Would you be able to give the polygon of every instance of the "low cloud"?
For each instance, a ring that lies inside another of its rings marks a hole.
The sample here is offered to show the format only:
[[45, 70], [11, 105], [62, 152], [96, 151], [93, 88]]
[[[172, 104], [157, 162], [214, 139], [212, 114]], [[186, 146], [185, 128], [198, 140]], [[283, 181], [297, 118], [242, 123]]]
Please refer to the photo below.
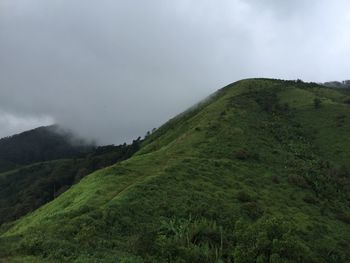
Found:
[[[182, 0], [177, 1], [163, 0], [139, 1], [103, 0], [99, 1], [87, 0], [1, 0], [0, 8], [0, 108], [13, 116], [31, 116], [26, 118], [40, 120], [41, 116], [49, 116], [58, 123], [75, 131], [85, 137], [96, 139], [101, 143], [120, 143], [144, 134], [224, 85], [239, 79], [251, 77], [269, 77], [315, 81], [347, 79], [350, 71], [350, 35], [349, 2], [344, 0], [335, 1], [317, 0], [304, 1], [256, 0], [240, 0], [206, 1]], [[17, 130], [0, 125], [0, 135], [7, 135]], [[26, 127], [24, 118], [23, 123], [21, 130]]]
[[29, 116], [17, 116], [13, 114], [1, 111], [0, 112], [0, 138], [5, 137], [11, 135], [38, 127], [44, 125], [44, 126], [51, 125], [55, 122], [54, 121], [51, 117], [47, 116], [41, 116], [37, 117]]

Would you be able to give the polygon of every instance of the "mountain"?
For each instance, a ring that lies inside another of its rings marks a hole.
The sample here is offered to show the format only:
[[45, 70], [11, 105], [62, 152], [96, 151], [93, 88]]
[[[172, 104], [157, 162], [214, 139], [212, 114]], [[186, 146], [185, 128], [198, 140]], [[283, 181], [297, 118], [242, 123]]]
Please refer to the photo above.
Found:
[[8, 171], [14, 168], [33, 163], [59, 159], [80, 157], [91, 151], [94, 147], [94, 146], [79, 138], [72, 133], [63, 129], [56, 125], [51, 125], [53, 126], [41, 127], [28, 131], [12, 136], [0, 139], [0, 172]]
[[324, 82], [326, 83], [322, 84], [328, 87], [337, 88], [350, 88], [350, 80], [346, 80], [344, 81], [340, 81], [342, 82], [336, 81]]
[[237, 82], [220, 90], [198, 105], [172, 119], [146, 138], [138, 152], [128, 159], [106, 168], [93, 172], [52, 201], [16, 221], [3, 225], [0, 229], [0, 259], [11, 262], [249, 262], [350, 262], [350, 114], [349, 95], [345, 92], [311, 83], [264, 79], [251, 79]]

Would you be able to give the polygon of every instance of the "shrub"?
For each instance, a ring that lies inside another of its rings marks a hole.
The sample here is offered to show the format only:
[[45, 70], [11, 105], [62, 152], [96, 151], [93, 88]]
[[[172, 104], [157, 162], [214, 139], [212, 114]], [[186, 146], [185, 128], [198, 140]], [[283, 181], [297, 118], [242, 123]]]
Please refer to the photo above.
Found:
[[337, 219], [347, 224], [350, 224], [350, 214], [345, 213], [341, 212], [343, 213], [338, 213], [337, 215]]
[[34, 234], [36, 235], [32, 235], [30, 238], [26, 238], [22, 239], [19, 245], [21, 251], [29, 255], [38, 255], [43, 253], [43, 245], [45, 238], [41, 235]]
[[299, 175], [289, 175], [288, 177], [288, 181], [293, 184], [302, 188], [308, 189], [309, 187], [310, 189], [310, 186], [304, 177]]
[[272, 182], [276, 184], [279, 184], [280, 182], [279, 177], [275, 175], [273, 175], [272, 178]]
[[168, 262], [218, 262], [218, 259], [222, 257], [223, 248], [227, 242], [225, 241], [223, 228], [217, 225], [216, 222], [203, 219], [199, 220], [194, 220], [190, 218], [188, 219], [172, 219], [168, 221], [163, 221], [159, 230], [156, 242], [161, 257], [168, 259]]
[[260, 208], [256, 202], [249, 202], [242, 204], [241, 209], [243, 213], [252, 219], [256, 219], [262, 216], [263, 212], [262, 208], [261, 210]]
[[310, 195], [308, 195], [304, 197], [303, 200], [305, 202], [311, 204], [317, 204], [318, 202], [318, 200], [312, 196]]
[[248, 150], [243, 148], [238, 150], [237, 150], [235, 154], [235, 157], [240, 160], [247, 160], [250, 156], [250, 154]]
[[290, 111], [290, 107], [288, 103], [284, 103], [282, 107], [281, 108], [282, 112], [287, 113]]
[[247, 193], [243, 191], [241, 191], [237, 193], [237, 199], [241, 202], [248, 202], [252, 201], [252, 200], [251, 196]]
[[337, 115], [335, 119], [336, 123], [337, 128], [338, 127], [342, 127], [344, 125], [346, 117], [346, 115], [342, 114], [338, 115]]
[[315, 98], [314, 101], [314, 107], [317, 109], [321, 107], [321, 100], [319, 98]]

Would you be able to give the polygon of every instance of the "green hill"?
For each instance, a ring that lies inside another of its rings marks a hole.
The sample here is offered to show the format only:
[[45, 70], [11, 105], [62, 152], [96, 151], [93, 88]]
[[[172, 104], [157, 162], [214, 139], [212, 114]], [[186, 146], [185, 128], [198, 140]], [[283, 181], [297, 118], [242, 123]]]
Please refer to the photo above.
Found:
[[310, 83], [262, 79], [253, 79], [238, 82], [221, 89], [202, 103], [169, 121], [146, 139], [139, 151], [131, 158], [109, 167], [92, 173], [54, 200], [15, 222], [3, 225], [0, 231], [0, 258], [7, 262], [233, 262], [350, 262], [350, 114], [349, 95], [344, 92]]

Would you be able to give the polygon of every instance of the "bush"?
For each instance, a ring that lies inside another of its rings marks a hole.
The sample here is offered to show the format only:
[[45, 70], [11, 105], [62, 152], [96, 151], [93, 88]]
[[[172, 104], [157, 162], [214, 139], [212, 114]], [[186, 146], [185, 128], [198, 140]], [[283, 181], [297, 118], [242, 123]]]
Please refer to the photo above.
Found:
[[247, 193], [243, 191], [241, 191], [237, 193], [237, 199], [241, 202], [248, 202], [252, 201], [252, 200], [251, 196]]
[[342, 212], [337, 214], [337, 219], [347, 224], [350, 224], [350, 214], [347, 214]]
[[174, 219], [167, 221], [163, 221], [157, 237], [156, 242], [160, 255], [163, 259], [167, 258], [168, 262], [217, 262], [222, 256], [224, 247], [227, 244], [222, 227], [217, 225], [215, 221], [208, 221], [204, 219], [196, 220], [190, 219]]
[[310, 195], [308, 195], [304, 197], [303, 200], [305, 202], [309, 204], [314, 204], [312, 205], [318, 204], [318, 200], [312, 196]]
[[310, 262], [310, 250], [304, 243], [294, 232], [295, 226], [291, 225], [286, 219], [282, 218], [270, 217], [272, 218], [264, 218], [253, 224], [249, 225], [243, 220], [238, 221], [235, 226], [235, 232], [237, 243], [233, 254], [235, 263], [258, 262]]
[[262, 216], [263, 212], [263, 211], [258, 205], [256, 202], [248, 202], [243, 204], [242, 204], [241, 208], [242, 212], [250, 218], [255, 220]]
[[306, 189], [310, 188], [310, 186], [304, 177], [299, 175], [289, 175], [288, 177], [288, 181], [293, 184], [302, 188]]
[[276, 184], [279, 184], [280, 182], [279, 177], [275, 175], [273, 176], [272, 177], [272, 182]]
[[321, 100], [319, 98], [315, 98], [314, 101], [314, 107], [317, 109], [321, 107]]
[[244, 148], [237, 150], [235, 154], [235, 157], [240, 160], [247, 160], [250, 156], [250, 154], [248, 150], [246, 149], [242, 149]]

